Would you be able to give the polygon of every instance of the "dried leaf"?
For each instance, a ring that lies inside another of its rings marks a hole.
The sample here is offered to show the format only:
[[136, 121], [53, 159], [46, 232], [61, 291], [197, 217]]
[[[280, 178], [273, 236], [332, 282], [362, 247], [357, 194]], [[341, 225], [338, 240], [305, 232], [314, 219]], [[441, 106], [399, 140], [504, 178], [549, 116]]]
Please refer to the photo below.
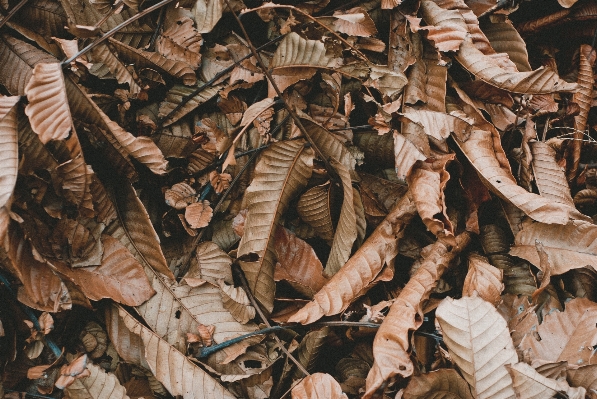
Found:
[[67, 388], [71, 385], [77, 380], [81, 378], [89, 377], [91, 375], [91, 371], [88, 368], [88, 356], [85, 354], [73, 360], [67, 365], [62, 366], [60, 372], [60, 376], [57, 380], [55, 384], [59, 389], [63, 389]]
[[161, 382], [172, 395], [181, 395], [184, 399], [201, 398], [234, 398], [234, 396], [207, 373], [193, 363], [183, 354], [175, 349], [159, 336], [137, 321], [122, 308], [112, 307], [112, 323], [124, 324], [120, 328], [125, 328], [140, 339], [143, 346], [141, 350], [148, 366], [157, 379]]
[[174, 185], [169, 189], [165, 193], [165, 200], [166, 204], [178, 210], [184, 209], [189, 205], [195, 202], [197, 193], [191, 186], [186, 183], [182, 182]]
[[309, 224], [315, 231], [319, 237], [325, 240], [331, 245], [334, 235], [334, 229], [331, 214], [331, 183], [326, 184], [313, 187], [306, 191], [300, 198], [297, 205], [297, 210], [302, 220]]
[[216, 286], [219, 279], [223, 279], [227, 284], [232, 284], [232, 273], [230, 267], [232, 259], [213, 242], [207, 241], [200, 244], [196, 250], [196, 256], [197, 262], [192, 264], [184, 278], [188, 285], [195, 287], [199, 286], [204, 282], [209, 282]]
[[414, 368], [413, 364], [408, 355], [409, 345], [409, 331], [418, 329], [423, 324], [423, 302], [427, 300], [444, 272], [457, 255], [464, 249], [470, 240], [468, 232], [457, 237], [455, 247], [450, 247], [439, 240], [425, 249], [421, 265], [406, 285], [392, 305], [376, 334], [373, 345], [374, 363], [367, 377], [367, 381], [365, 397], [369, 398], [390, 378], [396, 375], [407, 377], [413, 374]]
[[176, 122], [186, 115], [211, 98], [215, 96], [222, 87], [221, 85], [210, 85], [203, 90], [195, 93], [197, 87], [201, 87], [205, 84], [199, 80], [196, 87], [191, 87], [180, 85], [173, 86], [168, 92], [164, 101], [160, 104], [159, 113], [159, 117], [163, 119], [163, 126], [169, 126]]
[[206, 33], [210, 32], [222, 16], [224, 8], [224, 0], [197, 0], [192, 10], [198, 33]]
[[557, 381], [553, 379], [544, 377], [532, 367], [525, 363], [517, 363], [507, 366], [513, 381], [513, 387], [516, 393], [516, 398], [529, 399], [552, 397], [557, 394], [564, 394], [571, 399], [585, 399], [586, 388], [572, 388], [564, 381]]
[[537, 327], [536, 334], [529, 334], [524, 337], [519, 347], [521, 351], [535, 359], [541, 359], [549, 362], [566, 361], [571, 365], [582, 366], [594, 363], [593, 354], [593, 346], [597, 344], [597, 330], [594, 321], [597, 310], [597, 305], [585, 298], [578, 298], [567, 302], [563, 312], [554, 311], [546, 316], [542, 324]]
[[355, 7], [348, 10], [338, 11], [334, 12], [333, 16], [337, 19], [333, 23], [335, 30], [341, 33], [344, 33], [348, 35], [366, 37], [377, 35], [377, 30], [374, 22], [364, 8], [360, 7]]
[[219, 280], [218, 284], [221, 290], [223, 305], [239, 323], [246, 324], [255, 317], [256, 311], [242, 287], [235, 287], [224, 283], [223, 280]]
[[464, 379], [468, 382], [475, 397], [482, 398], [515, 398], [515, 393], [512, 387], [512, 379], [508, 373], [505, 365], [518, 363], [518, 357], [515, 350], [505, 321], [492, 305], [477, 296], [456, 300], [449, 298], [442, 301], [436, 311], [436, 316], [442, 330], [443, 336], [451, 357], [462, 373]]
[[564, 170], [557, 164], [555, 151], [550, 146], [543, 142], [536, 141], [529, 143], [532, 154], [532, 164], [535, 180], [541, 196], [574, 208], [574, 204], [566, 178]]
[[275, 266], [274, 237], [280, 216], [284, 213], [290, 200], [305, 186], [312, 172], [313, 153], [311, 149], [305, 148], [304, 141], [285, 141], [273, 145], [263, 151], [261, 158], [255, 169], [255, 176], [245, 195], [245, 201], [249, 204], [246, 223], [253, 228], [245, 232], [239, 244], [238, 253], [239, 258], [244, 255], [255, 254], [259, 255], [259, 260], [254, 262], [246, 261], [241, 261], [241, 266], [246, 275], [250, 287], [257, 300], [270, 312], [273, 308], [273, 302], [275, 287], [273, 276]]
[[40, 139], [44, 144], [52, 140], [61, 140], [68, 137], [73, 127], [73, 123], [68, 103], [61, 63], [38, 63], [33, 70], [32, 76], [25, 88], [25, 93], [27, 96], [29, 103], [25, 108], [25, 112], [29, 118], [33, 130], [39, 135]]
[[413, 377], [404, 391], [403, 396], [404, 399], [423, 399], [427, 398], [431, 395], [437, 399], [472, 399], [470, 388], [464, 379], [453, 369], [440, 369], [419, 376]]
[[323, 274], [323, 267], [315, 252], [311, 246], [291, 233], [286, 229], [282, 227], [278, 227], [276, 231], [274, 241], [275, 245], [274, 249], [278, 260], [274, 273], [274, 280], [286, 280], [299, 292], [310, 298], [328, 281]]
[[121, 399], [129, 399], [126, 390], [120, 383], [115, 375], [105, 371], [99, 366], [92, 364], [87, 364], [90, 375], [75, 381], [68, 387], [65, 390], [69, 397], [73, 399], [102, 399], [106, 398]]
[[[0, 160], [0, 213], [4, 214], [8, 214], [10, 196], [11, 197], [16, 183], [18, 171], [18, 142], [17, 119], [17, 104], [20, 97], [10, 97], [2, 96], [0, 99], [0, 152], [3, 156]], [[8, 227], [8, 221], [4, 222], [0, 220], [0, 238], [2, 241]]]
[[90, 73], [94, 74], [100, 78], [111, 77], [106, 75], [106, 67], [110, 74], [114, 76], [118, 82], [122, 84], [127, 83], [131, 94], [137, 94], [142, 90], [137, 81], [136, 77], [126, 66], [111, 50], [106, 44], [100, 44], [89, 52], [89, 58], [93, 65], [90, 69]]
[[202, 228], [208, 226], [211, 219], [213, 215], [213, 210], [210, 206], [209, 201], [205, 200], [201, 202], [193, 203], [186, 207], [185, 212], [185, 219], [189, 224], [191, 228], [195, 229]]
[[381, 271], [384, 265], [391, 264], [398, 251], [398, 242], [404, 233], [404, 229], [416, 212], [416, 208], [409, 195], [405, 195], [395, 206], [382, 222], [336, 275], [326, 283], [320, 291], [315, 295], [314, 300], [306, 305], [290, 318], [288, 322], [299, 322], [303, 324], [309, 324], [327, 315], [334, 315], [344, 311], [353, 300], [362, 295]]
[[473, 296], [475, 290], [481, 298], [495, 306], [499, 304], [502, 299], [501, 294], [504, 289], [504, 285], [502, 282], [503, 274], [502, 270], [498, 269], [487, 262], [486, 258], [474, 254], [469, 257], [469, 269], [464, 282], [463, 291], [463, 296]]
[[[194, 29], [192, 19], [185, 17], [171, 24], [161, 35], [156, 41], [155, 45], [156, 51], [165, 57], [170, 59], [184, 62], [190, 65], [192, 69], [196, 69], [200, 66], [201, 58], [200, 49], [203, 42], [200, 34]], [[209, 3], [216, 3], [214, 0]]]
[[341, 387], [335, 379], [328, 374], [320, 373], [316, 373], [306, 377], [291, 390], [292, 399], [346, 399], [347, 397], [342, 391]]

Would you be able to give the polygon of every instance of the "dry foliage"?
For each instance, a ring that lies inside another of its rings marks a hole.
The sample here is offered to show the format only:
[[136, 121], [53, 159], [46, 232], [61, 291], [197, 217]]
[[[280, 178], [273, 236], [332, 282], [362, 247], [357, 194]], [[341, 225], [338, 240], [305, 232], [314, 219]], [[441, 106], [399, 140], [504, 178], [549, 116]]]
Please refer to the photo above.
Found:
[[85, 399], [166, 398], [330, 399], [359, 398], [597, 398], [597, 173], [595, 61], [595, 6], [590, 0], [522, 1], [468, 0], [304, 0], [276, 3], [252, 0], [117, 1], [97, 0], [0, 1], [0, 364], [0, 396]]

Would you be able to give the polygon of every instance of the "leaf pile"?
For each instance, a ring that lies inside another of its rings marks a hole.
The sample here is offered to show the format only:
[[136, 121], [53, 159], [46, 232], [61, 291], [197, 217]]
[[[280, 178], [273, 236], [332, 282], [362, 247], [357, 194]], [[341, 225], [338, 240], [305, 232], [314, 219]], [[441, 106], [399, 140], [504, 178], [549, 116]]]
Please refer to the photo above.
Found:
[[252, 0], [117, 1], [91, 0], [11, 0], [0, 3], [0, 327], [0, 396], [62, 398], [286, 398], [498, 398], [597, 397], [597, 226], [597, 148], [595, 138], [595, 7], [591, 1], [404, 0], [263, 2]]

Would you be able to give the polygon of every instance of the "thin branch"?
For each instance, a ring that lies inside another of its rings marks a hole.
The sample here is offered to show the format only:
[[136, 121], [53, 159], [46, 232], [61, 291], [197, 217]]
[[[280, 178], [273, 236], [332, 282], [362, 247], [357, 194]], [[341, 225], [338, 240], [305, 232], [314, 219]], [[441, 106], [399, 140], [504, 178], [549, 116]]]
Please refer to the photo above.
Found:
[[16, 6], [11, 9], [9, 13], [0, 22], [0, 28], [2, 28], [9, 19], [21, 8], [26, 4], [28, 0], [21, 0]]
[[124, 4], [124, 0], [120, 0], [115, 3], [102, 19], [95, 24], [95, 27], [98, 28], [106, 22], [110, 16], [112, 16], [116, 11], [120, 7]]
[[153, 11], [173, 2], [175, 0], [162, 0], [162, 1], [150, 7], [128, 19], [112, 29], [102, 36], [98, 38], [84, 48], [68, 59], [62, 62], [61, 65], [65, 67], [75, 60], [111, 37], [123, 28], [150, 13]]

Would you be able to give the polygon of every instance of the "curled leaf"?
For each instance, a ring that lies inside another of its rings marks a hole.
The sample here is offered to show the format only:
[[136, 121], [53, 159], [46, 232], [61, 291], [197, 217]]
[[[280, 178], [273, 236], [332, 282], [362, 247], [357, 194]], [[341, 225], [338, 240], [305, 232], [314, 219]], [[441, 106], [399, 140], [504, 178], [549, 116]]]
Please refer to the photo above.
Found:
[[291, 390], [292, 399], [346, 399], [347, 397], [342, 391], [341, 387], [335, 379], [328, 374], [320, 373], [316, 373], [306, 377]]

